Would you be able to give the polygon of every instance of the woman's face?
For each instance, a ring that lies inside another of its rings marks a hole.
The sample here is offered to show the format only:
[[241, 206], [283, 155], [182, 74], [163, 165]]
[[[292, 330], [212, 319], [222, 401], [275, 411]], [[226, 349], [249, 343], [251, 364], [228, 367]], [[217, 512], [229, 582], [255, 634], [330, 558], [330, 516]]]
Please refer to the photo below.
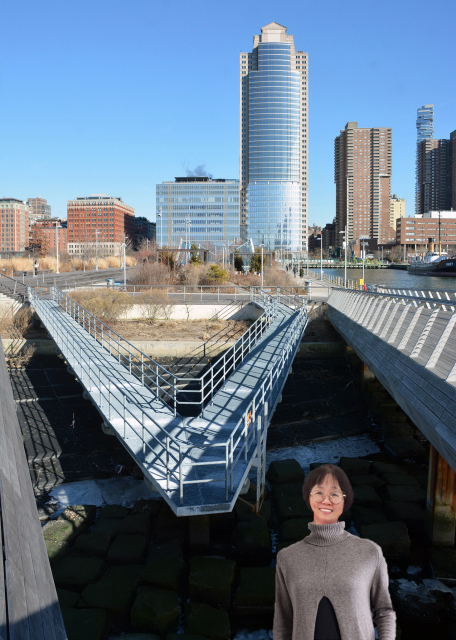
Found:
[[320, 485], [316, 485], [312, 488], [311, 492], [318, 490], [323, 492], [325, 494], [322, 502], [316, 502], [313, 495], [310, 495], [310, 504], [314, 514], [314, 524], [328, 524], [337, 522], [344, 509], [344, 504], [345, 500], [343, 499], [341, 503], [336, 505], [331, 503], [329, 497], [329, 493], [336, 490], [342, 493], [341, 489], [337, 480], [328, 474]]

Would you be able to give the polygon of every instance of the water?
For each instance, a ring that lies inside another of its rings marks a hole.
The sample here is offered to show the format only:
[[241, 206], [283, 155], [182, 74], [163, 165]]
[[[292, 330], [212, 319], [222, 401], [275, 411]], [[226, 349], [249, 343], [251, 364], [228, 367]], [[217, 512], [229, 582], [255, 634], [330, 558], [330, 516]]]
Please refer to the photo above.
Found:
[[[372, 284], [383, 285], [387, 287], [420, 290], [431, 290], [456, 291], [456, 277], [417, 276], [404, 270], [388, 269], [364, 269], [364, 280], [365, 284]], [[362, 268], [358, 269], [347, 269], [347, 279], [355, 280], [362, 279]], [[324, 274], [344, 277], [344, 268], [339, 269], [323, 269]]]

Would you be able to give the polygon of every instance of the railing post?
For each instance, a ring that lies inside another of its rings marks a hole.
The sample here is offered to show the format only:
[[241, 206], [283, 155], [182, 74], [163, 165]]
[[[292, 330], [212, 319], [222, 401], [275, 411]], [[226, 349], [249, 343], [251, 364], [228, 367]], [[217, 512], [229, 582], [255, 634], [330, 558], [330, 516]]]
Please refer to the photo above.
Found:
[[126, 438], [126, 396], [124, 392], [123, 397], [123, 412], [124, 430], [124, 441]]
[[173, 376], [173, 390], [174, 410], [174, 414], [176, 417], [177, 411], [177, 377], [175, 376]]
[[229, 488], [229, 451], [228, 446], [229, 448], [229, 442], [227, 442], [225, 448], [225, 498], [226, 502], [228, 500]]
[[169, 490], [169, 436], [167, 433], [166, 438], [166, 489]]
[[180, 504], [182, 507], [183, 503], [183, 485], [182, 464], [182, 448], [180, 444], [179, 447], [179, 486]]
[[141, 351], [141, 375], [142, 385], [144, 385], [144, 365], [143, 358], [143, 354]]
[[143, 460], [144, 464], [146, 460], [145, 457], [145, 431], [144, 416], [144, 412], [142, 412], [142, 448]]

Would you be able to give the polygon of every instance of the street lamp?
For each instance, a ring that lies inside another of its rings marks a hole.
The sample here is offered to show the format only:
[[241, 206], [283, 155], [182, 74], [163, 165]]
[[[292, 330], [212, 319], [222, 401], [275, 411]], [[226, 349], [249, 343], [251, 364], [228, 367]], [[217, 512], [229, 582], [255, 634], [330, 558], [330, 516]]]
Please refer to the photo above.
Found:
[[344, 288], [347, 288], [347, 225], [345, 225], [345, 230], [338, 233], [343, 234], [343, 243], [345, 256], [344, 257]]
[[98, 234], [101, 232], [97, 229], [95, 230], [96, 240], [96, 270], [98, 270]]
[[[190, 231], [191, 222], [190, 218], [186, 218], [185, 220], [186, 232], [186, 243], [187, 247], [185, 248], [189, 249], [189, 245]], [[186, 254], [186, 264], [188, 261], [188, 254]]]
[[126, 283], [127, 285], [126, 276], [126, 251], [128, 236], [124, 235], [124, 243], [122, 244], [123, 250], [123, 258], [124, 278], [124, 288], [126, 291]]
[[160, 206], [159, 211], [158, 215], [157, 213], [158, 218], [160, 218], [160, 246], [161, 250], [163, 248], [162, 239], [162, 209]]
[[363, 287], [364, 285], [364, 268], [365, 252], [365, 248], [368, 244], [369, 243], [365, 242], [366, 237], [364, 236], [362, 236], [360, 237], [362, 249], [362, 271]]
[[59, 262], [58, 243], [58, 221], [56, 218], [56, 273], [59, 273]]

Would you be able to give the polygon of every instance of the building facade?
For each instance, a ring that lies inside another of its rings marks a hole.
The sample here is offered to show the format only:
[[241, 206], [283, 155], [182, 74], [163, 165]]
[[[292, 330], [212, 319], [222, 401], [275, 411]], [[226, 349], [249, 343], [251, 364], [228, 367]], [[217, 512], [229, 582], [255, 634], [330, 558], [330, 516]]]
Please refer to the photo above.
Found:
[[440, 216], [438, 211], [432, 211], [420, 216], [399, 219], [397, 223], [396, 240], [398, 244], [405, 245], [410, 248], [416, 248], [418, 250], [427, 250], [431, 242], [438, 243], [440, 238], [442, 249], [451, 246], [456, 246], [456, 211], [440, 211]]
[[30, 231], [30, 236], [32, 241], [44, 242], [43, 246], [46, 247], [47, 254], [53, 256], [57, 255], [56, 248], [58, 244], [58, 251], [59, 255], [66, 254], [68, 250], [68, 245], [67, 220], [62, 220], [59, 218], [52, 218], [50, 219], [38, 220], [32, 224]]
[[119, 254], [122, 245], [125, 241], [125, 235], [133, 241], [134, 233], [134, 208], [124, 203], [120, 197], [114, 197], [104, 194], [94, 194], [87, 197], [80, 197], [67, 201], [68, 243], [68, 254], [73, 255], [82, 255], [88, 250], [99, 252], [100, 256], [104, 254], [108, 255]]
[[419, 146], [422, 141], [433, 139], [434, 130], [433, 126], [434, 114], [434, 106], [431, 104], [425, 104], [417, 110], [416, 129], [417, 127], [417, 141], [416, 164], [416, 175], [415, 198], [415, 215], [423, 213], [420, 209], [420, 193], [419, 170], [419, 164], [418, 160], [419, 152]]
[[293, 36], [287, 34], [287, 28], [273, 21], [261, 29], [261, 35], [254, 36], [252, 52], [241, 52], [239, 60], [240, 102], [240, 214], [241, 234], [243, 239], [252, 238], [255, 245], [264, 244], [268, 250], [280, 249], [295, 250], [305, 249], [307, 245], [308, 125], [308, 54], [302, 51], [296, 51]]
[[47, 219], [51, 218], [51, 207], [47, 204], [47, 200], [38, 196], [35, 198], [28, 198], [27, 203], [29, 205], [31, 212], [31, 224], [37, 220], [42, 219]]
[[322, 238], [323, 250], [329, 254], [334, 252], [336, 245], [336, 224], [334, 219], [332, 223], [327, 223], [321, 232]]
[[397, 228], [396, 223], [397, 219], [405, 217], [405, 200], [400, 198], [399, 199], [395, 193], [390, 199], [390, 226], [396, 230]]
[[134, 220], [134, 236], [133, 240], [135, 249], [145, 240], [151, 242], [156, 241], [156, 223], [150, 221], [145, 217], [141, 216], [137, 216]]
[[452, 164], [450, 140], [444, 139], [427, 139], [419, 143], [418, 148], [418, 164], [419, 198], [417, 215], [421, 215], [433, 210], [445, 210], [450, 209], [452, 196], [451, 191], [451, 166]]
[[450, 135], [450, 140], [451, 164], [451, 208], [456, 212], [456, 129]]
[[376, 239], [378, 243], [386, 243], [395, 239], [395, 231], [390, 224], [390, 206], [392, 163], [392, 129], [387, 127], [371, 128], [359, 128], [357, 122], [348, 122], [345, 128], [335, 140], [336, 225], [336, 246], [341, 247], [343, 243], [343, 231], [347, 225], [348, 242], [352, 242], [363, 236], [372, 239]]
[[157, 240], [160, 246], [165, 245], [174, 247], [188, 243], [201, 243], [209, 248], [226, 245], [240, 239], [239, 212], [239, 181], [234, 179], [213, 179], [204, 176], [200, 177], [177, 177], [174, 182], [164, 182], [156, 185]]
[[2, 253], [7, 252], [23, 252], [28, 245], [30, 218], [31, 213], [29, 205], [24, 201], [13, 198], [2, 198], [0, 201], [0, 232], [1, 236], [0, 249]]

